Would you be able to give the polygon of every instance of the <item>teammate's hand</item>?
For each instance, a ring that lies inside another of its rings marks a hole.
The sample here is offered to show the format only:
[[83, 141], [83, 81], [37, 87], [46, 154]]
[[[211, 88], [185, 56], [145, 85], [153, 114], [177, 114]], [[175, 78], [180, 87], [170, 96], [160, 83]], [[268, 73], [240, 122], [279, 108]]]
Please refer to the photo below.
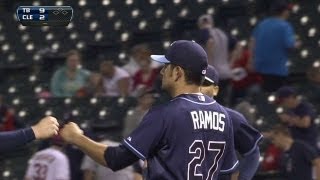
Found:
[[60, 131], [60, 136], [68, 143], [69, 143], [73, 144], [75, 140], [79, 135], [83, 135], [83, 131], [80, 129], [78, 125], [72, 122], [67, 123], [69, 124], [64, 125], [64, 126]]
[[35, 135], [36, 139], [44, 139], [52, 137], [53, 135], [57, 135], [59, 130], [59, 124], [56, 118], [55, 118], [51, 116], [48, 116], [42, 119], [35, 125], [30, 128], [32, 128]]

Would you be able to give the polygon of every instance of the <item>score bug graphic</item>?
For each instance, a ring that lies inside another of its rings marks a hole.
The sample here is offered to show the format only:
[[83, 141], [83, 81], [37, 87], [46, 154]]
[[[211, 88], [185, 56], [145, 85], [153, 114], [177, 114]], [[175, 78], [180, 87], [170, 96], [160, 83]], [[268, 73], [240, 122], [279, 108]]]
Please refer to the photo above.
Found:
[[17, 18], [20, 23], [25, 26], [66, 26], [71, 22], [73, 15], [73, 10], [71, 6], [19, 6], [16, 12]]

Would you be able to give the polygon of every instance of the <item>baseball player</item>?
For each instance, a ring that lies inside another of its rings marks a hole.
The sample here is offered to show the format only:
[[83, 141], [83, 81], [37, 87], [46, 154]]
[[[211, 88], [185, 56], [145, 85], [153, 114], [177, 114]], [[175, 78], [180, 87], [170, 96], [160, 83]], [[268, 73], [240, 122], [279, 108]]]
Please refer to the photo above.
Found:
[[62, 151], [64, 144], [65, 144], [60, 136], [54, 136], [51, 140], [51, 146], [48, 148], [40, 151], [33, 155], [31, 159], [29, 160], [28, 165], [27, 171], [25, 176], [25, 180], [69, 180], [70, 178], [70, 172], [69, 161], [67, 157]]
[[0, 132], [0, 153], [4, 153], [5, 152], [10, 151], [18, 147], [23, 145], [36, 139], [45, 139], [51, 137], [56, 134], [57, 134], [59, 129], [59, 125], [56, 118], [49, 116], [42, 119], [35, 125], [31, 127], [19, 130], [6, 132]]
[[[150, 109], [143, 119], [139, 126], [126, 138], [125, 138], [120, 146], [116, 147], [107, 146], [93, 141], [83, 135], [82, 131], [75, 123], [69, 122], [61, 131], [62, 137], [68, 142], [77, 146], [96, 161], [114, 170], [121, 169], [137, 161], [138, 159], [147, 160], [147, 169], [146, 179], [187, 180], [207, 179], [216, 180], [220, 170], [225, 171], [233, 171], [237, 166], [238, 162], [235, 156], [232, 125], [228, 114], [224, 107], [219, 104], [209, 97], [200, 93], [200, 87], [208, 66], [206, 53], [202, 47], [193, 41], [180, 40], [172, 43], [168, 49], [166, 55], [152, 55], [151, 59], [165, 64], [161, 71], [162, 77], [162, 88], [167, 91], [173, 99], [167, 103]], [[221, 167], [224, 162], [223, 170]]]
[[[257, 144], [262, 138], [262, 135], [258, 131], [248, 124], [244, 116], [238, 112], [228, 108], [226, 108], [227, 113], [228, 113], [232, 123], [233, 127], [234, 135], [235, 149], [242, 157], [239, 166], [239, 175], [238, 180], [245, 180], [252, 179], [259, 165], [259, 161], [260, 153]], [[218, 85], [219, 81], [219, 77], [218, 73], [213, 66], [209, 65], [207, 69], [205, 80], [201, 88], [201, 92], [209, 96], [213, 97], [217, 95], [219, 90], [219, 86]], [[228, 175], [219, 176], [219, 180], [224, 179], [230, 178], [229, 175], [231, 174], [226, 174]]]

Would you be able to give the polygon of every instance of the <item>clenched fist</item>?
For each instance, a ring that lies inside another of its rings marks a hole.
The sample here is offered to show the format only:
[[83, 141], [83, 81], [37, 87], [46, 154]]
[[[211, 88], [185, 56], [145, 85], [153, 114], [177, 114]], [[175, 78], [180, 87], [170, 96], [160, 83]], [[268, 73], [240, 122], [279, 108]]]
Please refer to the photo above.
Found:
[[64, 125], [64, 127], [60, 130], [60, 134], [63, 139], [67, 142], [73, 144], [74, 144], [76, 138], [80, 136], [81, 135], [83, 135], [83, 132], [76, 123], [70, 122], [68, 124]]
[[32, 126], [33, 131], [35, 135], [36, 139], [44, 139], [52, 137], [53, 135], [57, 135], [59, 130], [59, 124], [56, 118], [55, 118], [51, 116], [47, 116], [39, 121], [36, 125]]

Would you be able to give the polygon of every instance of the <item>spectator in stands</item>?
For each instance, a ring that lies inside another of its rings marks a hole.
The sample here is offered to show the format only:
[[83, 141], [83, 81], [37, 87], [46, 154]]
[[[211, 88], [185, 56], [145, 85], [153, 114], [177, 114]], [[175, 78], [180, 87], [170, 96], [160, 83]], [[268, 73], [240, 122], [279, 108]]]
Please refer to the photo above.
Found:
[[[320, 180], [320, 156], [313, 147], [306, 143], [302, 141], [292, 138], [289, 130], [285, 127], [280, 125], [276, 125], [272, 130], [268, 137], [271, 138], [272, 142], [278, 147], [284, 151], [281, 160], [280, 167], [281, 171], [284, 176], [284, 179], [293, 180], [300, 180], [306, 179], [310, 180], [313, 179]], [[313, 178], [313, 172], [316, 177], [317, 178]]]
[[[137, 44], [131, 49], [129, 62], [125, 65], [123, 67], [130, 75], [132, 77], [139, 71], [141, 67], [139, 63], [140, 63], [141, 60], [150, 60], [150, 56], [152, 53], [150, 49], [147, 44]], [[151, 61], [151, 66], [152, 68], [156, 68], [160, 67], [161, 64], [158, 63], [154, 61]]]
[[208, 57], [208, 64], [209, 64], [215, 67], [220, 75], [220, 84], [221, 92], [216, 98], [218, 102], [224, 105], [228, 103], [228, 99], [230, 94], [229, 86], [232, 75], [228, 54], [229, 54], [228, 43], [228, 38], [225, 32], [218, 28], [214, 26], [213, 18], [209, 15], [201, 15], [198, 20], [198, 26], [200, 30], [201, 37], [203, 46], [207, 53]]
[[248, 65], [250, 56], [250, 54], [249, 50], [238, 43], [237, 44], [235, 49], [232, 53], [231, 57], [233, 77], [232, 80], [232, 104], [236, 103], [236, 101], [240, 98], [244, 98], [253, 94], [259, 92], [259, 84], [260, 86], [262, 80], [259, 74], [248, 69]]
[[139, 124], [141, 121], [143, 117], [151, 107], [155, 101], [157, 96], [157, 94], [152, 90], [148, 90], [139, 95], [138, 98], [138, 103], [136, 107], [126, 115], [124, 123], [123, 133], [123, 137], [127, 137]]
[[300, 140], [304, 141], [309, 144], [315, 148], [317, 148], [317, 132], [316, 128], [314, 124], [314, 120], [316, 116], [316, 112], [312, 105], [305, 101], [301, 101], [298, 97], [296, 90], [292, 87], [288, 86], [284, 86], [279, 88], [276, 94], [278, 103], [286, 109], [278, 115], [282, 123], [286, 124], [289, 128], [292, 136], [295, 140]]
[[107, 96], [125, 96], [129, 95], [130, 87], [130, 75], [123, 69], [115, 65], [114, 64], [113, 60], [106, 57], [100, 54], [99, 59], [101, 63], [100, 66], [100, 77], [97, 89], [97, 93], [98, 95]]
[[[99, 164], [92, 159], [88, 156], [86, 155], [84, 158], [81, 166], [84, 176], [83, 180], [139, 180], [139, 179], [135, 179], [135, 176], [140, 176], [141, 180], [141, 175], [137, 175], [134, 171], [132, 166], [130, 166], [124, 169], [114, 172], [109, 168], [103, 166]], [[106, 144], [110, 146], [118, 146], [120, 143], [105, 139], [100, 143]]]
[[286, 84], [288, 73], [288, 66], [287, 68], [288, 56], [289, 50], [295, 48], [299, 47], [300, 43], [297, 41], [295, 41], [295, 36], [293, 28], [290, 23], [286, 21], [290, 14], [290, 4], [287, 3], [286, 0], [277, 0], [272, 4], [271, 9], [272, 17], [267, 18], [258, 24], [254, 30], [253, 33], [250, 44], [251, 50], [253, 55], [250, 59], [250, 68], [252, 68], [257, 72], [261, 74], [263, 81], [262, 87], [264, 91], [268, 92], [272, 92], [277, 90], [281, 86]]
[[66, 64], [65, 66], [58, 69], [54, 74], [51, 80], [51, 91], [55, 97], [68, 97], [75, 96], [79, 90], [87, 85], [90, 76], [90, 72], [88, 70], [82, 69], [80, 64], [81, 62], [81, 56], [79, 52], [75, 50], [72, 50], [67, 53], [66, 60]]
[[[265, 150], [263, 156], [263, 160], [261, 163], [261, 170], [264, 171], [280, 171], [280, 167], [281, 163], [282, 150], [278, 147], [271, 143], [270, 143]], [[264, 137], [268, 137], [268, 135], [263, 133]]]
[[133, 77], [133, 94], [131, 95], [136, 95], [153, 87], [156, 80], [158, 76], [160, 69], [158, 68], [153, 68], [151, 65], [152, 61], [149, 59], [144, 58], [146, 59], [141, 59], [138, 64], [139, 64], [140, 68]]
[[49, 180], [53, 179], [58, 180], [69, 180], [70, 178], [70, 172], [69, 161], [66, 155], [62, 151], [65, 144], [61, 137], [59, 136], [54, 136], [51, 140], [51, 145], [49, 148], [42, 150], [38, 152], [34, 155], [32, 157], [29, 161], [27, 171], [25, 176], [25, 180]]

